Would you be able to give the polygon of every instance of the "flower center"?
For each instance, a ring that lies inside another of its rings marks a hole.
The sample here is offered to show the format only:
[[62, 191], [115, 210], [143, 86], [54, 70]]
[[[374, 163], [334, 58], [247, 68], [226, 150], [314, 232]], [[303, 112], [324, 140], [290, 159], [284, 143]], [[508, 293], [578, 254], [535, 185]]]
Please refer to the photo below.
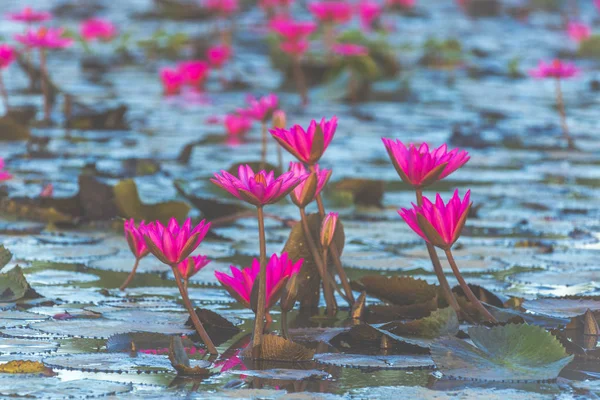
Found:
[[262, 185], [266, 185], [266, 178], [264, 172], [260, 171], [262, 172], [257, 173], [254, 177], [255, 182]]

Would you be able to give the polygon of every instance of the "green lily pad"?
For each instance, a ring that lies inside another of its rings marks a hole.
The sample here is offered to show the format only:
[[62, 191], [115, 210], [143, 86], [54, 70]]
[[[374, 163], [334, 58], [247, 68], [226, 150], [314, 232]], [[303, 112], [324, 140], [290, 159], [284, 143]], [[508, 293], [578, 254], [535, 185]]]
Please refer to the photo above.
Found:
[[133, 332], [153, 332], [173, 335], [188, 334], [192, 334], [194, 331], [183, 326], [163, 324], [150, 321], [144, 323], [140, 322], [98, 319], [91, 320], [79, 319], [59, 321], [46, 321], [35, 324], [35, 329], [45, 333], [63, 335], [82, 338], [101, 339], [107, 339], [114, 334]]
[[145, 220], [150, 221], [158, 220], [166, 224], [169, 219], [173, 217], [180, 221], [185, 220], [191, 208], [185, 203], [180, 201], [169, 201], [152, 205], [143, 204], [140, 198], [135, 181], [131, 179], [127, 179], [116, 184], [114, 188], [115, 200], [120, 213], [124, 217], [129, 218], [133, 218], [137, 221]]
[[381, 329], [400, 336], [415, 336], [429, 339], [447, 335], [451, 336], [456, 335], [459, 329], [459, 322], [455, 311], [450, 307], [437, 310], [433, 312], [427, 317], [407, 322], [392, 322], [381, 326]]
[[536, 326], [524, 324], [509, 324], [490, 328], [480, 326], [470, 328], [468, 333], [475, 346], [454, 337], [446, 337], [438, 340], [432, 344], [431, 355], [438, 369], [445, 375], [452, 377], [465, 379], [495, 381], [546, 381], [556, 379], [561, 371], [574, 357], [567, 354], [564, 348], [557, 339], [544, 329]]
[[2, 338], [0, 341], [0, 354], [31, 354], [50, 353], [55, 351], [59, 348], [59, 343], [37, 340], [31, 340], [15, 338]]

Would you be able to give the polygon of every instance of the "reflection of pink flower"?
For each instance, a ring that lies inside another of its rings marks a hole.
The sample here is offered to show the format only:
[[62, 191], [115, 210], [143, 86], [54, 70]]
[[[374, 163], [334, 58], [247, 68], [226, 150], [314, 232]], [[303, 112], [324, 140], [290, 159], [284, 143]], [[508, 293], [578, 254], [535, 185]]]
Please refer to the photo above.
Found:
[[[237, 350], [229, 359], [223, 360], [215, 363], [214, 366], [216, 368], [221, 367], [220, 373], [228, 371], [234, 368], [239, 365], [241, 370], [247, 370], [247, 367], [243, 363], [239, 356], [241, 350]], [[239, 376], [244, 378], [244, 375]]]
[[184, 83], [184, 78], [182, 73], [178, 70], [170, 68], [163, 68], [160, 72], [160, 76], [164, 91], [165, 96], [179, 94]]
[[92, 41], [98, 39], [102, 41], [109, 41], [117, 36], [117, 30], [115, 26], [109, 21], [103, 19], [95, 18], [91, 18], [82, 22], [80, 26], [80, 33], [84, 40], [88, 41]]
[[193, 60], [189, 61], [180, 62], [177, 66], [178, 71], [182, 76], [185, 84], [187, 84], [197, 89], [201, 89], [208, 75], [209, 71], [209, 67], [208, 63], [204, 61]]
[[218, 13], [225, 16], [231, 15], [237, 11], [239, 7], [238, 0], [205, 0], [203, 3], [203, 7], [213, 12]]
[[20, 12], [7, 14], [9, 19], [15, 21], [29, 23], [46, 21], [52, 18], [52, 14], [48, 12], [40, 11], [35, 11], [30, 7], [26, 7]]
[[361, 26], [366, 30], [370, 30], [373, 23], [381, 14], [382, 10], [382, 6], [378, 3], [374, 1], [370, 0], [362, 0], [358, 7], [359, 14], [361, 21]]
[[24, 34], [17, 34], [13, 37], [19, 42], [30, 48], [41, 48], [56, 49], [70, 47], [73, 43], [73, 39], [63, 37], [64, 29], [60, 28], [51, 28], [41, 27], [36, 30], [30, 29]]
[[248, 118], [244, 116], [240, 116], [233, 114], [229, 114], [225, 116], [224, 122], [226, 129], [228, 135], [238, 136], [243, 135], [248, 132], [252, 125], [252, 119]]
[[567, 32], [569, 37], [576, 42], [580, 42], [587, 39], [591, 36], [591, 28], [587, 24], [580, 22], [573, 21], [568, 23]]
[[207, 58], [210, 64], [216, 68], [220, 68], [228, 61], [231, 56], [231, 47], [224, 45], [217, 45], [208, 49], [207, 54]]
[[572, 77], [578, 74], [579, 70], [573, 63], [563, 62], [561, 60], [555, 59], [550, 63], [546, 63], [541, 60], [536, 68], [529, 71], [530, 76], [537, 78], [555, 78], [559, 79]]
[[316, 1], [308, 4], [308, 10], [318, 19], [323, 22], [337, 23], [339, 24], [347, 22], [352, 18], [352, 5], [344, 1]]
[[364, 56], [368, 55], [368, 49], [364, 46], [356, 44], [344, 43], [334, 44], [333, 49], [334, 53], [342, 56], [353, 57]]
[[3, 181], [8, 180], [12, 178], [12, 175], [6, 171], [4, 170], [5, 164], [4, 159], [0, 157], [0, 181]]
[[7, 67], [14, 61], [16, 57], [16, 53], [14, 49], [10, 46], [5, 44], [1, 44], [3, 45], [0, 45], [0, 69], [3, 69]]

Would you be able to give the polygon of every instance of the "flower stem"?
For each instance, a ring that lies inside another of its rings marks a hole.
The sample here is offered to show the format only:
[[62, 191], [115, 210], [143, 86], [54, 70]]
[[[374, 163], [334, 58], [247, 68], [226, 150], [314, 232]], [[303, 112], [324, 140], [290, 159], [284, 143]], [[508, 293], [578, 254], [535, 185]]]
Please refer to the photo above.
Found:
[[283, 157], [282, 150], [281, 146], [277, 146], [278, 158], [278, 165], [281, 172], [283, 172], [284, 171], [283, 166]]
[[46, 59], [46, 55], [45, 51], [42, 47], [40, 50], [40, 67], [41, 71], [40, 77], [44, 100], [44, 121], [50, 121], [50, 102], [49, 95], [47, 66]]
[[264, 213], [262, 207], [257, 207], [260, 248], [260, 263], [259, 282], [255, 321], [252, 343], [252, 354], [255, 359], [260, 358], [261, 354], [261, 350], [262, 338], [265, 320], [266, 296], [266, 243], [264, 221]]
[[555, 82], [556, 92], [556, 96], [557, 106], [561, 121], [561, 125], [563, 133], [563, 135], [567, 141], [569, 149], [576, 149], [574, 141], [570, 135], [566, 119], [566, 114], [563, 96], [561, 86], [561, 82], [560, 78], [556, 78]]
[[8, 94], [7, 93], [3, 78], [1, 72], [0, 75], [0, 93], [2, 97], [5, 110], [5, 114], [8, 114], [9, 110]]
[[179, 291], [182, 297], [183, 302], [189, 314], [196, 331], [199, 335], [211, 354], [218, 354], [218, 352], [212, 341], [208, 335], [197, 315], [192, 305], [188, 295], [181, 281], [182, 280], [178, 269], [176, 265], [171, 265]]
[[136, 273], [140, 260], [141, 259], [136, 257], [136, 260], [132, 269], [130, 273], [126, 279], [120, 287], [120, 291], [124, 291], [131, 282], [133, 279]]
[[[442, 292], [447, 303], [458, 313], [460, 313], [460, 307], [452, 291], [446, 278], [440, 261], [436, 251], [433, 245], [429, 242], [425, 242], [427, 247], [428, 253], [432, 263], [433, 268], [442, 289]], [[422, 189], [418, 188], [416, 190], [417, 205], [422, 206], [423, 202], [423, 198]]]
[[306, 80], [301, 65], [299, 56], [293, 56], [293, 70], [294, 78], [296, 82], [296, 86], [301, 98], [302, 105], [305, 106], [308, 104], [308, 96], [307, 91]]
[[263, 121], [262, 124], [262, 144], [261, 157], [260, 170], [264, 170], [266, 165], [267, 149], [268, 138], [267, 135], [267, 126], [265, 121]]
[[323, 284], [323, 290], [326, 303], [326, 306], [328, 313], [332, 313], [337, 310], [337, 306], [330, 282], [329, 281], [329, 276], [326, 263], [321, 257], [311, 234], [305, 210], [304, 208], [300, 208], [301, 220], [307, 244], [315, 262]]
[[289, 339], [288, 322], [288, 312], [282, 310], [281, 315], [281, 319], [280, 323], [281, 327], [281, 332], [284, 339]]
[[479, 299], [475, 296], [462, 276], [457, 266], [451, 251], [450, 249], [446, 249], [445, 252], [449, 263], [463, 291], [467, 297], [470, 302], [474, 305], [483, 316], [491, 322], [496, 323], [498, 322], [495, 317], [491, 315], [489, 311], [483, 306]]

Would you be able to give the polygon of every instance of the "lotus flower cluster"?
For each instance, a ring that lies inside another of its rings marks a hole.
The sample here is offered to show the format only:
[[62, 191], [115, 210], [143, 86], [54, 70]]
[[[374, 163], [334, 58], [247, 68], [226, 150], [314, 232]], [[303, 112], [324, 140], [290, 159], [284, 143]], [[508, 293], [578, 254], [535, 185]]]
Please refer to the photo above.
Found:
[[[302, 267], [303, 259], [300, 259], [294, 262], [289, 258], [287, 253], [282, 253], [279, 258], [275, 253], [270, 258], [266, 266], [266, 310], [272, 308], [277, 302], [281, 291], [290, 277], [298, 273]], [[240, 270], [234, 266], [230, 266], [231, 272], [231, 276], [218, 271], [214, 272], [216, 277], [229, 293], [247, 308], [251, 308], [251, 295], [254, 284], [260, 270], [260, 264], [259, 260], [255, 258], [251, 266]]]
[[311, 166], [317, 163], [331, 142], [337, 128], [337, 119], [334, 115], [328, 122], [324, 117], [318, 124], [315, 120], [311, 121], [306, 131], [299, 125], [292, 126], [289, 130], [278, 128], [269, 131], [278, 143], [300, 161]]
[[419, 188], [429, 185], [437, 180], [443, 179], [464, 165], [470, 158], [467, 152], [459, 149], [454, 149], [449, 152], [446, 144], [431, 150], [425, 142], [418, 147], [411, 143], [407, 146], [399, 140], [394, 141], [390, 139], [382, 138], [384, 144], [391, 160], [400, 178], [406, 183], [414, 187]]
[[243, 116], [232, 114], [227, 114], [224, 119], [224, 123], [226, 130], [227, 134], [231, 137], [239, 137], [245, 134], [251, 129], [252, 125], [252, 119]]
[[222, 170], [220, 174], [215, 174], [215, 178], [211, 179], [212, 182], [236, 197], [258, 207], [274, 203], [286, 196], [299, 184], [308, 178], [308, 174], [300, 176], [296, 176], [293, 172], [287, 172], [276, 178], [273, 171], [269, 172], [262, 170], [256, 173], [252, 169], [249, 165], [243, 165], [238, 167], [238, 178], [226, 171]]
[[82, 22], [80, 26], [80, 33], [82, 38], [86, 41], [91, 41], [98, 40], [106, 42], [113, 40], [118, 34], [117, 28], [115, 26], [112, 22], [103, 19], [97, 18], [91, 18]]
[[341, 56], [350, 57], [355, 57], [368, 56], [369, 52], [367, 47], [361, 45], [348, 43], [340, 43], [334, 45], [332, 49], [334, 53]]
[[370, 30], [375, 20], [379, 18], [382, 12], [382, 6], [378, 2], [371, 0], [363, 0], [359, 3], [358, 8], [359, 16], [361, 21], [361, 25], [366, 31]]
[[231, 57], [232, 52], [230, 46], [224, 45], [217, 45], [210, 47], [207, 51], [206, 56], [209, 63], [212, 67], [218, 69], [222, 68], [225, 64]]
[[543, 61], [540, 61], [537, 68], [530, 70], [530, 76], [537, 78], [551, 78], [560, 79], [569, 78], [575, 76], [579, 73], [579, 69], [572, 63], [566, 62], [556, 59], [551, 62], [547, 63]]

